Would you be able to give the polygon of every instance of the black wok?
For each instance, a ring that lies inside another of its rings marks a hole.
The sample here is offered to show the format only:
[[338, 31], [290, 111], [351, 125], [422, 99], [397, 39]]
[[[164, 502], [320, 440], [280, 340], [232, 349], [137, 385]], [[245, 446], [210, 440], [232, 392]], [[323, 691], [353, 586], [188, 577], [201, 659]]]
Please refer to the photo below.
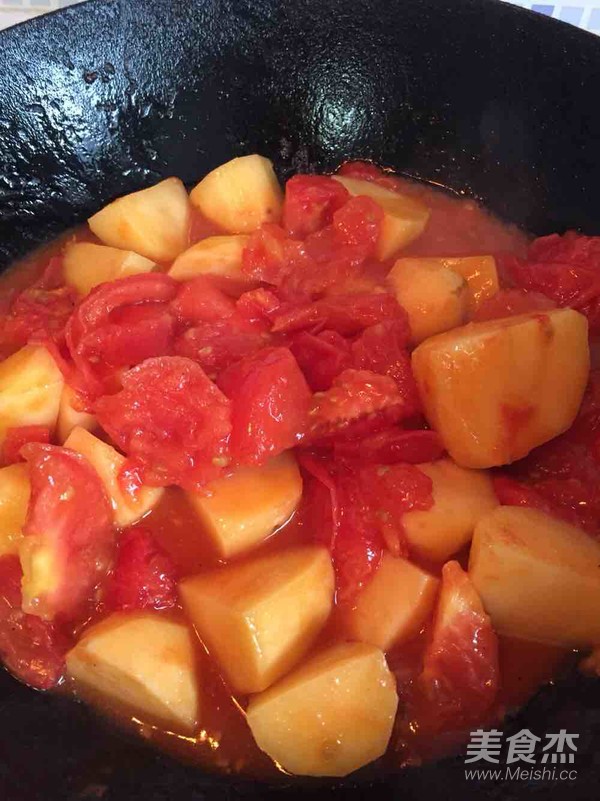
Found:
[[[0, 34], [0, 266], [93, 212], [109, 199], [174, 174], [191, 183], [216, 164], [237, 154], [258, 151], [274, 159], [282, 178], [297, 170], [328, 170], [346, 158], [367, 158], [476, 197], [500, 215], [538, 233], [575, 228], [600, 235], [600, 39], [548, 19], [488, 0], [94, 0]], [[574, 677], [542, 692], [506, 731], [527, 727], [538, 734], [566, 729], [580, 734], [575, 781], [466, 781], [462, 757], [411, 771], [383, 781], [298, 783], [275, 788], [202, 775], [112, 731], [91, 712], [62, 698], [33, 693], [0, 671], [0, 798], [4, 801], [69, 801], [100, 798], [109, 801], [296, 797], [362, 798], [379, 793], [385, 798], [420, 799], [588, 799], [597, 798], [600, 776], [600, 684]]]

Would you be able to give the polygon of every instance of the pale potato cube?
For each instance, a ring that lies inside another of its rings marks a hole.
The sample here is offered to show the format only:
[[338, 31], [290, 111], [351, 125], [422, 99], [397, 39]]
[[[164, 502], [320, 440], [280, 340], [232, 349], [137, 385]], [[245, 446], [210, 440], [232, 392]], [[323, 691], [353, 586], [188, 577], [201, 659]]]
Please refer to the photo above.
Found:
[[76, 393], [68, 384], [65, 383], [61, 396], [58, 415], [56, 432], [58, 441], [64, 443], [74, 428], [79, 427], [92, 432], [98, 426], [96, 418], [93, 414], [86, 412], [79, 411], [77, 408]]
[[461, 468], [450, 459], [441, 459], [434, 462], [417, 465], [433, 482], [433, 506], [427, 510], [413, 510], [403, 515], [402, 523], [406, 539], [412, 552], [430, 560], [444, 562], [470, 542], [476, 524], [479, 518], [498, 505], [490, 477], [485, 472]]
[[417, 634], [420, 628], [433, 609], [439, 583], [438, 579], [406, 560], [386, 553], [373, 577], [353, 601], [352, 607], [343, 613], [344, 628], [351, 639], [371, 644], [385, 651]]
[[258, 692], [265, 689], [291, 669], [310, 647], [331, 612], [334, 592], [334, 575], [329, 553], [323, 546], [304, 546], [286, 550], [185, 579], [179, 586], [185, 610], [202, 639], [218, 662], [234, 690], [244, 693]]
[[200, 241], [184, 252], [176, 259], [169, 271], [169, 275], [175, 279], [183, 281], [202, 275], [209, 275], [223, 290], [233, 289], [236, 295], [256, 287], [258, 283], [244, 274], [242, 270], [242, 254], [248, 240], [246, 235], [211, 236]]
[[23, 538], [22, 529], [27, 515], [30, 492], [29, 470], [27, 465], [23, 463], [8, 466], [0, 469], [0, 557], [11, 554], [18, 554], [20, 542]]
[[90, 218], [88, 222], [93, 233], [105, 244], [117, 248], [132, 251], [155, 262], [170, 262], [186, 249], [189, 241], [190, 211], [189, 199], [184, 184], [177, 178], [169, 178], [151, 187], [124, 196], [112, 202]]
[[134, 252], [111, 247], [84, 242], [78, 242], [67, 245], [63, 257], [63, 267], [65, 282], [83, 296], [88, 294], [93, 288], [102, 283], [133, 275], [152, 271], [156, 266], [154, 262]]
[[413, 343], [418, 344], [429, 337], [462, 325], [466, 320], [469, 301], [468, 283], [456, 272], [446, 267], [430, 264], [421, 259], [403, 258], [396, 261], [386, 280], [398, 301], [408, 314]]
[[415, 257], [410, 260], [432, 270], [439, 269], [448, 269], [459, 275], [467, 282], [468, 288], [467, 294], [469, 311], [471, 313], [477, 309], [482, 302], [497, 293], [499, 289], [499, 283], [495, 258], [489, 254], [480, 256], [442, 257]]
[[395, 680], [387, 665], [384, 654], [376, 647], [363, 643], [341, 643], [333, 646], [317, 655], [271, 688], [251, 699], [247, 711], [248, 724], [259, 747], [291, 774], [313, 776], [345, 776], [378, 758], [386, 751], [391, 735], [398, 703]]
[[27, 345], [0, 363], [0, 443], [4, 439], [7, 429], [13, 427], [39, 425], [54, 429], [56, 424], [64, 380], [61, 371], [47, 349], [42, 346]]
[[600, 543], [581, 530], [535, 509], [518, 507], [499, 507], [480, 520], [475, 530], [470, 553], [469, 573], [496, 630], [501, 634], [525, 639], [577, 648], [600, 643]]
[[203, 178], [190, 194], [191, 202], [203, 215], [226, 231], [233, 233], [250, 233], [265, 223], [279, 221], [282, 209], [283, 195], [270, 159], [254, 154], [236, 158], [216, 168]]
[[559, 309], [486, 322], [470, 324], [425, 341], [413, 353], [412, 366], [428, 422], [441, 436], [448, 452], [460, 466], [482, 468], [510, 463], [524, 456], [534, 448], [562, 433], [570, 427], [578, 411], [589, 374], [589, 352], [586, 318], [573, 309]]
[[159, 721], [185, 731], [193, 730], [200, 718], [201, 710], [193, 636], [187, 625], [180, 623], [150, 612], [116, 613], [85, 632], [75, 647], [67, 654], [67, 674], [74, 679], [76, 688], [93, 699], [105, 699], [118, 703], [138, 717]]
[[258, 544], [289, 519], [299, 503], [302, 493], [302, 479], [294, 455], [289, 451], [276, 457], [263, 466], [240, 467], [232, 475], [212, 482], [201, 492], [189, 491], [187, 497], [220, 556], [229, 558], [253, 547]]
[[423, 232], [430, 215], [430, 211], [422, 202], [403, 194], [379, 186], [375, 183], [364, 180], [336, 175], [332, 177], [343, 185], [352, 196], [367, 196], [374, 200], [384, 210], [384, 218], [376, 252], [377, 258], [384, 260], [390, 258], [400, 250], [418, 237]]
[[115, 526], [126, 527], [131, 525], [139, 520], [156, 505], [162, 496], [164, 489], [155, 487], [143, 486], [133, 496], [122, 489], [118, 480], [118, 476], [125, 463], [125, 457], [114, 448], [83, 428], [75, 427], [63, 445], [85, 456], [102, 480], [113, 509]]

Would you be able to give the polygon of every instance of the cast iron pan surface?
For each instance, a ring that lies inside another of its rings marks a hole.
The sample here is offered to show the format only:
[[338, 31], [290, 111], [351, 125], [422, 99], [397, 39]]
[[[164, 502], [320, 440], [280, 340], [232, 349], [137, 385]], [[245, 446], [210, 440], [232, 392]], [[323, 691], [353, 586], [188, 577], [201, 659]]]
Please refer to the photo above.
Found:
[[[573, 227], [600, 235], [600, 40], [568, 26], [489, 0], [246, 0], [95, 0], [0, 34], [0, 266], [91, 214], [108, 200], [174, 174], [191, 184], [215, 165], [239, 154], [257, 151], [272, 158], [282, 178], [297, 170], [328, 170], [346, 158], [366, 158], [479, 198], [498, 214], [539, 234]], [[539, 694], [517, 720], [506, 723], [507, 734], [528, 726], [538, 736], [564, 728], [579, 735], [575, 781], [466, 781], [463, 758], [448, 760], [381, 781], [368, 774], [352, 782], [306, 781], [274, 787], [206, 776], [116, 732], [83, 706], [26, 689], [0, 670], [0, 800], [5, 801], [143, 801], [221, 799], [319, 798], [478, 799], [596, 799], [600, 775], [600, 683], [573, 677]]]

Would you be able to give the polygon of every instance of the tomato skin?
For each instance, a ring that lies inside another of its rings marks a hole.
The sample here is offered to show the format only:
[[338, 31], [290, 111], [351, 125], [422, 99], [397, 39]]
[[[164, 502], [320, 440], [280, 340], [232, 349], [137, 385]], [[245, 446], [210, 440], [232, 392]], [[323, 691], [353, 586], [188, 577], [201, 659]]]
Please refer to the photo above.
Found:
[[362, 293], [338, 295], [332, 295], [314, 302], [299, 304], [283, 310], [274, 317], [273, 332], [288, 333], [303, 330], [317, 331], [325, 329], [331, 329], [344, 336], [356, 335], [363, 330], [384, 320], [395, 319], [403, 316], [403, 311], [394, 297], [387, 293]]
[[263, 464], [270, 458], [297, 444], [305, 433], [308, 423], [308, 416], [311, 399], [310, 390], [294, 357], [289, 349], [284, 347], [267, 347], [228, 368], [219, 375], [216, 383], [232, 402], [232, 430], [230, 440], [231, 455], [238, 464]]
[[184, 332], [174, 341], [174, 354], [192, 359], [198, 363], [209, 377], [213, 379], [229, 366], [243, 358], [259, 350], [268, 343], [268, 337], [255, 330], [247, 330], [252, 327], [236, 325], [236, 318], [232, 317], [227, 320], [204, 324], [191, 328]]
[[362, 463], [370, 463], [382, 465], [388, 465], [400, 462], [412, 464], [418, 464], [437, 460], [444, 454], [444, 447], [437, 432], [426, 430], [405, 430], [395, 427], [358, 439], [340, 440], [334, 442], [333, 449], [335, 459], [356, 460]]
[[351, 423], [381, 412], [389, 412], [392, 421], [397, 418], [401, 409], [402, 399], [395, 382], [391, 378], [364, 370], [346, 369], [335, 378], [330, 389], [315, 396], [310, 413], [311, 426], [310, 431], [310, 440], [317, 440], [345, 430]]
[[545, 295], [539, 292], [522, 289], [504, 289], [482, 302], [472, 316], [473, 322], [481, 322], [540, 311], [545, 311], [556, 308], [556, 303]]
[[170, 309], [180, 324], [190, 326], [223, 320], [233, 316], [236, 308], [234, 301], [218, 288], [206, 276], [199, 276], [182, 283], [174, 299], [170, 305]]
[[112, 576], [107, 587], [104, 601], [106, 608], [115, 611], [119, 610], [152, 609], [160, 610], [172, 608], [177, 602], [177, 571], [170, 557], [156, 542], [150, 532], [142, 527], [135, 527], [124, 532], [121, 536]]
[[290, 339], [289, 346], [297, 361], [312, 391], [324, 391], [330, 388], [334, 379], [344, 370], [352, 366], [350, 344], [338, 332], [326, 330], [314, 335], [307, 332], [300, 332]]
[[22, 572], [18, 557], [14, 556], [0, 557], [0, 658], [11, 673], [21, 681], [35, 689], [44, 690], [50, 689], [58, 684], [64, 672], [65, 655], [72, 645], [71, 638], [56, 624], [25, 613], [21, 610], [21, 586]]
[[[170, 353], [172, 346], [173, 324], [168, 305], [175, 297], [179, 288], [178, 282], [166, 275], [158, 273], [146, 273], [116, 280], [94, 288], [80, 304], [70, 319], [66, 329], [66, 342], [79, 377], [80, 390], [89, 396], [96, 397], [106, 391], [115, 389], [115, 367], [130, 367], [145, 359]], [[137, 308], [147, 304], [150, 311]]]
[[231, 431], [231, 404], [195, 361], [179, 356], [150, 358], [122, 376], [123, 389], [119, 393], [99, 398], [94, 407], [99, 423], [123, 452], [138, 466], [145, 483], [156, 486], [175, 484], [194, 489], [219, 476], [228, 461], [228, 438]]
[[83, 456], [66, 448], [30, 442], [22, 448], [22, 453], [30, 468], [31, 495], [27, 517], [23, 530], [25, 537], [23, 544], [30, 556], [41, 548], [49, 557], [52, 564], [51, 587], [39, 589], [34, 564], [31, 577], [25, 569], [24, 587], [31, 580], [40, 593], [30, 600], [30, 611], [47, 619], [59, 617], [75, 621], [85, 611], [96, 585], [105, 574], [111, 561], [114, 546], [113, 513], [104, 486], [97, 473]]
[[270, 331], [272, 318], [273, 316], [281, 306], [281, 302], [275, 293], [265, 288], [260, 288], [243, 293], [236, 302], [236, 309], [239, 316], [254, 328], [265, 332]]
[[22, 447], [26, 444], [32, 442], [49, 444], [50, 440], [50, 428], [40, 425], [32, 425], [28, 426], [14, 427], [7, 429], [3, 445], [2, 455], [4, 464], [11, 464], [24, 461], [20, 453]]
[[283, 212], [283, 226], [289, 237], [303, 238], [332, 223], [334, 213], [349, 199], [350, 195], [342, 185], [328, 176], [302, 175], [294, 175], [286, 182]]
[[445, 563], [442, 572], [442, 584], [432, 639], [424, 654], [423, 669], [419, 681], [431, 727], [439, 730], [449, 727], [456, 729], [478, 724], [491, 709], [497, 694], [499, 683], [498, 640], [490, 621], [469, 578], [456, 561]]

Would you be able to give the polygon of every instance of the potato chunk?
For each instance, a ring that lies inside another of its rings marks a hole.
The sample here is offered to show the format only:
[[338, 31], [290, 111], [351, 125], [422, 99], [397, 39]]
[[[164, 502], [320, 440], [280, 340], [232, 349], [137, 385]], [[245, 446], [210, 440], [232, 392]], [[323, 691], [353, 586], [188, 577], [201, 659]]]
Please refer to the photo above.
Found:
[[131, 525], [140, 519], [157, 504], [164, 492], [163, 488], [143, 486], [136, 492], [135, 497], [125, 492], [121, 487], [118, 480], [118, 476], [125, 462], [125, 457], [112, 447], [81, 427], [75, 427], [63, 445], [85, 456], [100, 477], [104, 485], [114, 512], [114, 522], [119, 527], [125, 527]]
[[203, 215], [230, 233], [249, 233], [268, 222], [278, 222], [281, 215], [283, 196], [270, 159], [254, 154], [236, 158], [216, 168], [203, 178], [190, 194], [191, 203], [200, 210]]
[[90, 218], [88, 222], [92, 231], [103, 243], [116, 248], [132, 251], [155, 262], [170, 262], [186, 249], [189, 240], [190, 206], [186, 190], [182, 182], [177, 178], [169, 178], [151, 187], [124, 196], [112, 202]]
[[469, 313], [472, 313], [486, 299], [497, 293], [499, 289], [499, 284], [495, 258], [489, 254], [480, 256], [448, 257], [417, 257], [405, 260], [430, 270], [450, 270], [463, 278], [466, 282], [468, 287], [467, 297]]
[[65, 384], [61, 395], [57, 423], [57, 438], [60, 443], [64, 443], [74, 428], [79, 427], [92, 432], [97, 426], [97, 421], [94, 415], [90, 413], [79, 411], [76, 407], [76, 393], [69, 385]]
[[391, 735], [398, 702], [394, 677], [387, 665], [384, 654], [374, 646], [362, 643], [342, 643], [331, 647], [317, 655], [274, 686], [251, 699], [247, 711], [248, 724], [259, 747], [291, 773], [310, 776], [344, 776], [380, 757], [385, 752]]
[[85, 632], [80, 641], [67, 655], [67, 671], [84, 694], [117, 702], [140, 717], [159, 721], [186, 731], [192, 730], [198, 722], [201, 711], [196, 663], [192, 634], [186, 625], [152, 613], [135, 612], [131, 613], [116, 613]]
[[430, 215], [429, 209], [420, 201], [394, 191], [386, 189], [372, 182], [337, 175], [332, 177], [341, 183], [352, 196], [367, 196], [374, 200], [384, 210], [384, 218], [376, 253], [377, 257], [382, 261], [392, 257], [398, 250], [407, 245], [415, 239], [423, 232]]
[[438, 579], [404, 559], [397, 558], [386, 552], [373, 578], [355, 599], [351, 608], [343, 613], [344, 627], [351, 639], [371, 644], [385, 651], [417, 634], [422, 624], [432, 610], [439, 583]]
[[0, 363], [0, 442], [4, 441], [7, 428], [34, 425], [40, 425], [55, 429], [64, 380], [61, 372], [48, 350], [42, 346], [27, 345]]
[[401, 518], [405, 534], [411, 550], [420, 556], [435, 561], [445, 561], [467, 544], [471, 538], [478, 519], [498, 505], [490, 477], [484, 472], [461, 468], [449, 459], [442, 459], [434, 462], [418, 465], [419, 469], [430, 477], [433, 484], [433, 505], [429, 510], [408, 512]]
[[444, 266], [432, 265], [421, 259], [404, 258], [397, 261], [388, 275], [388, 282], [398, 301], [408, 314], [413, 342], [417, 344], [431, 336], [461, 325], [466, 321], [469, 298], [467, 281], [454, 271]]
[[574, 648], [600, 643], [600, 544], [581, 530], [534, 509], [515, 507], [499, 507], [478, 521], [471, 547], [469, 573], [495, 628], [500, 634]]
[[302, 480], [294, 455], [290, 452], [279, 455], [263, 466], [240, 467], [230, 476], [214, 481], [201, 492], [188, 492], [187, 496], [219, 554], [225, 558], [229, 558], [260, 543], [278, 527], [287, 521], [298, 505], [302, 492]]
[[524, 456], [533, 449], [568, 429], [576, 416], [588, 378], [589, 354], [586, 317], [570, 309], [558, 309], [480, 323], [473, 323], [427, 340], [414, 351], [412, 359], [413, 370], [428, 421], [439, 432], [450, 455], [460, 466], [482, 468], [510, 463]]
[[111, 281], [128, 276], [152, 271], [156, 266], [154, 262], [134, 252], [106, 246], [83, 242], [78, 242], [67, 245], [63, 258], [65, 282], [83, 296], [88, 294], [94, 287], [102, 283]]
[[23, 536], [22, 529], [27, 515], [30, 492], [29, 470], [26, 464], [18, 463], [0, 469], [0, 557], [10, 554], [18, 554], [20, 542]]
[[177, 280], [187, 280], [202, 275], [208, 275], [226, 292], [229, 288], [237, 294], [257, 286], [257, 282], [245, 275], [242, 271], [242, 254], [248, 240], [248, 236], [242, 235], [208, 237], [198, 242], [179, 256], [175, 261], [169, 271], [169, 275]]
[[331, 612], [333, 600], [334, 576], [328, 550], [319, 546], [306, 546], [285, 550], [186, 579], [179, 585], [184, 608], [205, 643], [218, 661], [233, 689], [243, 693], [258, 692], [266, 688], [288, 671], [309, 648]]

